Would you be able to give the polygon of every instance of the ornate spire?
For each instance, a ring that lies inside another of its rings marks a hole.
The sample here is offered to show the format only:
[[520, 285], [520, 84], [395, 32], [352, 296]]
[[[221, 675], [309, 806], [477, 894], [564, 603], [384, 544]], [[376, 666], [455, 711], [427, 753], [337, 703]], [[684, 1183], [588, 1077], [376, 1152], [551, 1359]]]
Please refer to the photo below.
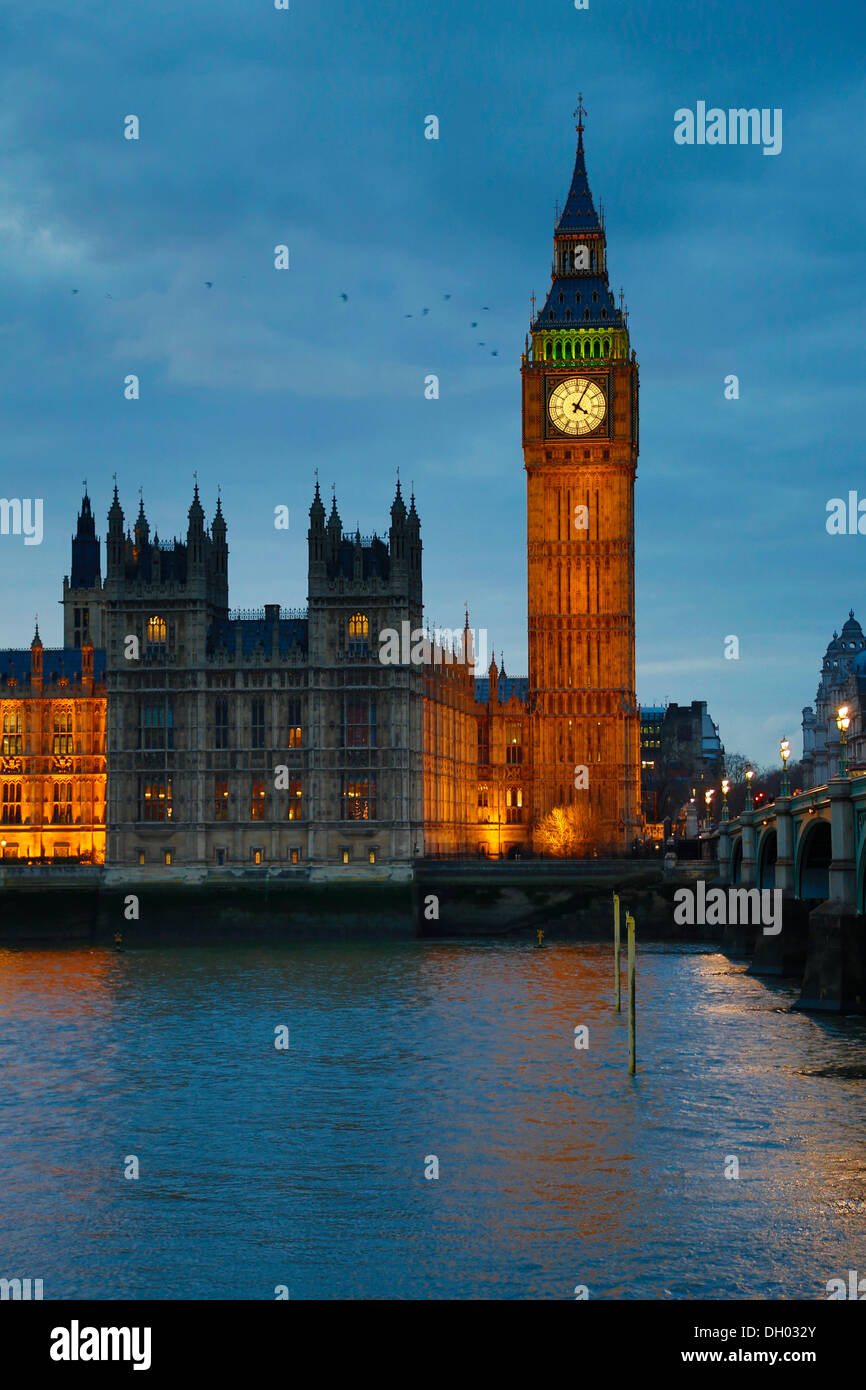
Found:
[[309, 511], [309, 515], [312, 523], [324, 526], [325, 516], [325, 509], [321, 497], [318, 476], [316, 471], [316, 476], [314, 497]]
[[135, 524], [134, 531], [136, 546], [139, 547], [147, 541], [149, 537], [149, 525], [147, 521], [144, 509], [142, 488], [139, 488], [139, 494], [140, 502], [139, 513]]
[[194, 473], [194, 492], [193, 499], [188, 512], [188, 517], [191, 525], [195, 524], [203, 528], [204, 518], [204, 512], [200, 500], [197, 479], [197, 473]]
[[583, 121], [583, 116], [587, 113], [582, 101], [582, 93], [579, 93], [578, 105], [573, 114], [578, 117], [578, 123], [576, 127], [578, 135], [578, 151], [583, 152], [583, 132], [584, 128]]
[[395, 497], [391, 507], [391, 512], [392, 524], [404, 521], [407, 515], [405, 504], [402, 496], [400, 479], [398, 472]]

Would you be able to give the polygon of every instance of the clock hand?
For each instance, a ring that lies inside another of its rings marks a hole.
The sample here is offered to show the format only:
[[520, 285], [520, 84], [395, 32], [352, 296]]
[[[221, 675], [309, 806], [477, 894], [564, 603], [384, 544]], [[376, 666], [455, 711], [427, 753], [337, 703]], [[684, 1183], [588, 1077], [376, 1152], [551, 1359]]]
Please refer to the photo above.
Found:
[[578, 403], [578, 406], [586, 394], [589, 388], [589, 383], [587, 383], [582, 394]]

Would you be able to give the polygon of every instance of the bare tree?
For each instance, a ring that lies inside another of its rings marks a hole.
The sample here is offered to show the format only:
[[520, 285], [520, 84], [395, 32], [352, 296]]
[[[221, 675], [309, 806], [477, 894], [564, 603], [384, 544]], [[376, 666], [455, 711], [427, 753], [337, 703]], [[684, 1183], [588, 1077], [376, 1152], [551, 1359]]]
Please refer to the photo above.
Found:
[[587, 803], [579, 803], [574, 805], [554, 807], [537, 825], [535, 832], [536, 847], [541, 851], [555, 857], [572, 857], [585, 855], [597, 841], [595, 820]]

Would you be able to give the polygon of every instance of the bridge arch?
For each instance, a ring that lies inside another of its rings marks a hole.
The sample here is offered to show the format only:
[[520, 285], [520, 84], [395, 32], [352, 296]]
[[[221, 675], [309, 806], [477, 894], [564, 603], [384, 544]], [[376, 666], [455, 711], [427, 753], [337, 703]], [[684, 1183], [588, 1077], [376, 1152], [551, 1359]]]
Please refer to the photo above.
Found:
[[824, 900], [829, 897], [829, 868], [832, 856], [831, 843], [831, 828], [828, 820], [816, 816], [808, 818], [797, 840], [795, 871], [795, 893], [798, 898]]
[[776, 828], [772, 827], [765, 830], [760, 839], [757, 854], [757, 886], [762, 889], [773, 889], [775, 885], [776, 862], [778, 853]]
[[857, 859], [856, 894], [857, 911], [862, 914], [866, 913], [866, 840], [865, 838], [858, 851]]
[[730, 859], [730, 880], [731, 884], [736, 884], [742, 882], [742, 840], [741, 836], [737, 836], [733, 841]]

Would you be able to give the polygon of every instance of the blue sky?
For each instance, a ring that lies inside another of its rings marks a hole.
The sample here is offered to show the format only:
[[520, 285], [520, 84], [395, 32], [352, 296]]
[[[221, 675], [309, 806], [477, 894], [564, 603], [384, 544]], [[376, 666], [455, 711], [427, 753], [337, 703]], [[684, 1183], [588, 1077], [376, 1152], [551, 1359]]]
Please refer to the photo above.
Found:
[[[645, 703], [706, 698], [728, 749], [768, 762], [787, 733], [798, 754], [800, 708], [814, 696], [823, 648], [850, 608], [866, 623], [866, 537], [826, 535], [826, 500], [866, 486], [862, 457], [864, 142], [863, 9], [854, 5], [694, 3], [686, 8], [615, 0], [483, 4], [293, 0], [287, 12], [264, 0], [152, 0], [145, 6], [10, 2], [0, 18], [0, 317], [3, 495], [44, 498], [44, 544], [0, 536], [1, 645], [27, 645], [36, 611], [46, 644], [60, 641], [60, 591], [84, 476], [104, 535], [113, 472], [130, 520], [142, 486], [149, 523], [164, 537], [184, 533], [195, 468], [209, 518], [221, 483], [230, 547], [231, 605], [306, 602], [306, 524], [316, 466], [347, 527], [384, 531], [397, 473], [415, 487], [422, 526], [426, 610], [440, 626], [460, 625], [464, 599], [513, 674], [525, 673], [525, 484], [520, 443], [520, 361], [532, 293], [548, 287], [555, 202], [566, 194], [574, 157], [573, 107], [584, 92], [589, 183], [606, 211], [611, 287], [624, 287], [641, 373], [641, 450], [637, 486], [638, 697]], [[783, 151], [674, 144], [674, 111], [697, 104], [783, 109]], [[273, 270], [273, 247], [290, 246], [291, 270]], [[141, 400], [123, 400], [127, 373], [141, 377]], [[290, 531], [273, 530], [275, 505], [290, 507]], [[123, 139], [124, 116], [139, 116], [140, 140]], [[440, 400], [424, 400], [424, 377], [440, 376]], [[740, 637], [740, 661], [723, 659], [726, 635]], [[726, 374], [739, 376], [740, 400], [723, 399]], [[440, 140], [424, 140], [424, 116], [440, 118]]]

